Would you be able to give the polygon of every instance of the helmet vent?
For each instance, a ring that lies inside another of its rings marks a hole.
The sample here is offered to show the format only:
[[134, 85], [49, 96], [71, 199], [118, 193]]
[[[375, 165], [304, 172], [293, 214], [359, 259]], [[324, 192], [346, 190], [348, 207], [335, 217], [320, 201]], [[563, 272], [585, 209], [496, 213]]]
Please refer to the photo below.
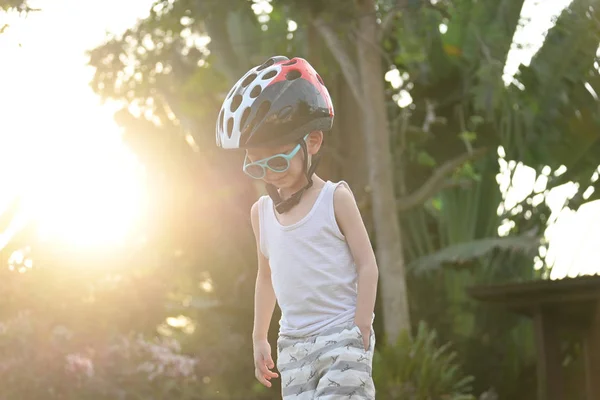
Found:
[[233, 132], [234, 118], [232, 117], [231, 116], [228, 120], [227, 128], [227, 132], [228, 138], [231, 138]]
[[277, 75], [277, 71], [275, 70], [271, 70], [262, 76], [262, 79], [265, 80], [270, 79]]
[[286, 78], [288, 81], [292, 81], [297, 79], [301, 77], [302, 75], [300, 71], [295, 69], [290, 71], [286, 74]]
[[270, 66], [274, 65], [275, 62], [272, 58], [268, 60], [256, 69], [258, 70], [256, 71], [261, 71]]
[[250, 97], [253, 98], [255, 98], [259, 96], [262, 90], [261, 86], [260, 85], [256, 85], [252, 90], [250, 93]]
[[318, 80], [321, 84], [321, 85], [325, 86], [324, 82], [318, 73], [317, 75], [316, 73], [316, 76]]
[[293, 65], [297, 63], [297, 60], [295, 59], [293, 59], [288, 62], [282, 65], [284, 66], [288, 66]]
[[240, 105], [242, 101], [242, 96], [238, 94], [237, 94], [233, 97], [230, 108], [231, 112], [235, 112], [238, 108]]
[[258, 74], [252, 73], [245, 78], [241, 85], [241, 86], [245, 88], [246, 87], [251, 83], [254, 81]]
[[251, 107], [246, 107], [244, 110], [244, 111], [240, 120], [240, 130], [243, 130], [245, 126], [247, 120], [249, 116], [251, 111]]

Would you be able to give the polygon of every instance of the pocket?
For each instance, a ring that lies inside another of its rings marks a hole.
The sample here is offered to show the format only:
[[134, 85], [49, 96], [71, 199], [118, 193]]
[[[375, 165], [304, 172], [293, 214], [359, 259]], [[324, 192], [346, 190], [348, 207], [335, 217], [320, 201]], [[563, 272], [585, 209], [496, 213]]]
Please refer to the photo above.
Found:
[[355, 324], [354, 324], [352, 329], [357, 333], [357, 336], [360, 341], [361, 349], [366, 352], [370, 349], [371, 345], [371, 338], [369, 337], [368, 347], [366, 348], [365, 349], [364, 342], [364, 337], [359, 327]]

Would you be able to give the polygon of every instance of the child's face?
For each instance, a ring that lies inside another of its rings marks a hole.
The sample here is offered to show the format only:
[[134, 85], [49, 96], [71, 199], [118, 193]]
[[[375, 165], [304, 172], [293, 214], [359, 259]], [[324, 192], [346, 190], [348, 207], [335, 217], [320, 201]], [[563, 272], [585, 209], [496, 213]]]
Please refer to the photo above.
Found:
[[[265, 175], [262, 180], [279, 188], [288, 188], [296, 186], [300, 180], [304, 179], [304, 153], [301, 148], [297, 148], [298, 144], [290, 144], [286, 145], [268, 148], [259, 148], [247, 150], [247, 155], [246, 164], [264, 160], [270, 157], [281, 154], [289, 156], [293, 154], [293, 157], [289, 158], [289, 166], [286, 170], [287, 163], [280, 157], [270, 161], [268, 166], [272, 166], [276, 169], [286, 169], [282, 172], [277, 172], [269, 168], [264, 168]], [[312, 132], [306, 139], [307, 148], [308, 154], [312, 156], [317, 153], [322, 142], [322, 132]]]

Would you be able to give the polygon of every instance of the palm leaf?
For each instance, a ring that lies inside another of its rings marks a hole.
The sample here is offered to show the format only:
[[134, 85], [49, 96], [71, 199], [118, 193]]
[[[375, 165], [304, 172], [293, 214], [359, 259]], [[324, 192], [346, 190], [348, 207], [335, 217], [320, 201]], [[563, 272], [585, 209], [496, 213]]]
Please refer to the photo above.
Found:
[[408, 267], [411, 272], [419, 274], [430, 272], [446, 266], [459, 267], [464, 266], [472, 261], [487, 255], [496, 250], [511, 252], [532, 253], [536, 251], [540, 243], [540, 238], [525, 234], [526, 235], [495, 238], [490, 238], [478, 239], [448, 246], [436, 252], [417, 259], [410, 263]]
[[600, 40], [600, 9], [594, 6], [595, 0], [575, 0], [559, 17], [555, 25], [549, 32], [543, 45], [533, 58], [529, 67], [522, 67], [516, 77], [524, 86], [525, 90], [511, 89], [513, 102], [507, 110], [517, 122], [519, 138], [513, 135], [513, 146], [505, 146], [508, 157], [512, 159], [518, 158], [528, 165], [548, 165], [554, 168], [564, 164], [568, 169], [588, 155], [599, 139], [600, 125], [597, 118], [598, 102], [585, 88], [586, 83], [598, 81], [598, 71], [593, 65], [597, 58], [596, 54]]

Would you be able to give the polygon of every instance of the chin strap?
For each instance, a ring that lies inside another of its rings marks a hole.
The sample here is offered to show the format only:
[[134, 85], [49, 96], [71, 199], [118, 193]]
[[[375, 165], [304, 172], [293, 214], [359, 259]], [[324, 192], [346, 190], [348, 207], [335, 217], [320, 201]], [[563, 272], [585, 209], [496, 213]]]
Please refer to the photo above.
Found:
[[284, 200], [281, 197], [277, 188], [271, 184], [266, 184], [266, 189], [273, 202], [278, 213], [282, 214], [288, 211], [296, 205], [298, 204], [304, 192], [310, 188], [313, 184], [312, 177], [320, 160], [320, 155], [316, 155], [312, 157], [312, 161], [310, 167], [308, 166], [309, 160], [305, 141], [301, 139], [300, 144], [304, 154], [304, 170], [307, 181], [306, 185], [288, 198]]

